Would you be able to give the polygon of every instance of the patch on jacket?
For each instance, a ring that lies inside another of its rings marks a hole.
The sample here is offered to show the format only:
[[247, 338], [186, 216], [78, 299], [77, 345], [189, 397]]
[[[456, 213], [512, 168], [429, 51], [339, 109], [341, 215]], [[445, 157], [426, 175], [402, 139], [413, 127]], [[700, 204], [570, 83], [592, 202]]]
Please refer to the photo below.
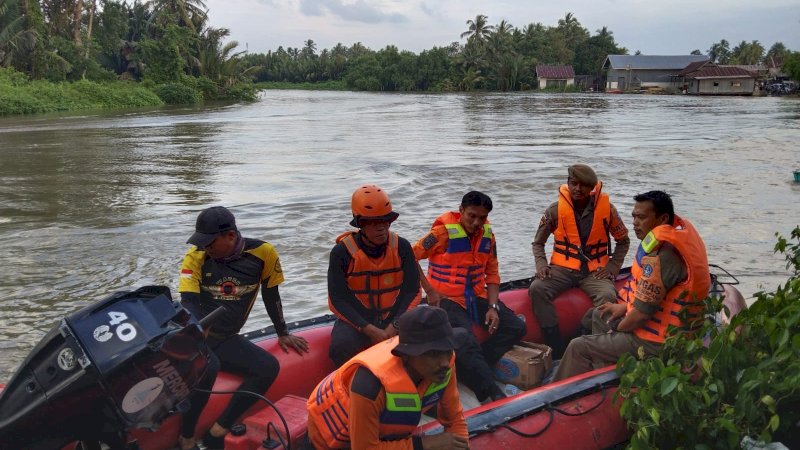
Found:
[[422, 245], [424, 249], [428, 250], [432, 248], [436, 245], [437, 241], [436, 237], [433, 233], [429, 233], [424, 239], [422, 243]]

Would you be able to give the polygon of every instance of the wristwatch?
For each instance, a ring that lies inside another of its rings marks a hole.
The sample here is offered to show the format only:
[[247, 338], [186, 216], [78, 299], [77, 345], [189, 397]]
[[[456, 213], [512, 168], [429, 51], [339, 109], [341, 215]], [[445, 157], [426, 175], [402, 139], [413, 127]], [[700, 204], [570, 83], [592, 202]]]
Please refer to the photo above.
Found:
[[490, 304], [489, 307], [495, 310], [499, 315], [500, 309], [499, 302], [495, 302], [494, 304]]
[[392, 322], [393, 327], [397, 330], [399, 330], [399, 319], [397, 318], [395, 318]]

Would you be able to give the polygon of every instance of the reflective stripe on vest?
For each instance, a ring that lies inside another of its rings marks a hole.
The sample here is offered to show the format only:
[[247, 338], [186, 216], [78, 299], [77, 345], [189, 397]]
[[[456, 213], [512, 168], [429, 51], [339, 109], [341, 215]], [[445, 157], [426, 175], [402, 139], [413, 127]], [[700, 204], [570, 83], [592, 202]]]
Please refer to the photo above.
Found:
[[309, 420], [313, 420], [318, 430], [330, 448], [349, 448], [349, 425], [347, 413], [350, 406], [350, 385], [358, 368], [364, 366], [380, 380], [385, 392], [385, 407], [379, 416], [379, 435], [381, 440], [394, 440], [406, 438], [417, 428], [423, 412], [436, 404], [450, 381], [454, 362], [452, 358], [450, 364], [450, 370], [445, 381], [441, 383], [431, 383], [426, 387], [424, 381], [418, 388], [426, 388], [421, 399], [417, 387], [410, 378], [403, 365], [402, 359], [391, 354], [391, 350], [400, 341], [395, 337], [373, 346], [353, 358], [318, 384], [307, 401]]
[[580, 270], [582, 262], [586, 262], [589, 270], [593, 271], [608, 263], [610, 251], [609, 236], [609, 231], [611, 220], [611, 209], [608, 195], [602, 192], [602, 183], [598, 182], [593, 192], [594, 204], [592, 228], [585, 240], [581, 238], [577, 224], [574, 209], [567, 185], [562, 185], [559, 190], [557, 227], [554, 231], [554, 245], [550, 263], [575, 270]]
[[444, 253], [431, 255], [429, 259], [428, 278], [433, 288], [445, 296], [456, 300], [460, 305], [469, 288], [477, 297], [487, 297], [484, 271], [492, 251], [492, 231], [491, 226], [487, 221], [483, 227], [483, 233], [475, 249], [470, 238], [459, 222], [460, 214], [450, 212], [443, 215], [437, 221], [441, 220], [448, 233], [448, 245]]
[[661, 225], [654, 228], [640, 243], [631, 270], [631, 276], [619, 292], [620, 298], [627, 303], [627, 311], [633, 310], [637, 287], [637, 281], [641, 278], [643, 271], [641, 263], [643, 258], [660, 247], [665, 242], [673, 246], [686, 267], [687, 275], [686, 279], [678, 283], [669, 290], [656, 311], [642, 326], [633, 331], [639, 338], [662, 344], [668, 335], [670, 326], [689, 330], [690, 323], [681, 320], [680, 309], [687, 308], [686, 314], [689, 321], [703, 316], [703, 300], [707, 297], [710, 286], [710, 276], [704, 243], [692, 224], [676, 215], [672, 225]]
[[379, 258], [371, 258], [358, 246], [355, 236], [356, 232], [348, 232], [339, 237], [338, 242], [342, 242], [350, 255], [351, 260], [346, 273], [347, 284], [351, 291], [364, 307], [381, 312], [383, 317], [391, 310], [394, 305], [403, 282], [402, 261], [398, 251], [399, 238], [396, 233], [390, 232], [386, 249], [383, 256]]

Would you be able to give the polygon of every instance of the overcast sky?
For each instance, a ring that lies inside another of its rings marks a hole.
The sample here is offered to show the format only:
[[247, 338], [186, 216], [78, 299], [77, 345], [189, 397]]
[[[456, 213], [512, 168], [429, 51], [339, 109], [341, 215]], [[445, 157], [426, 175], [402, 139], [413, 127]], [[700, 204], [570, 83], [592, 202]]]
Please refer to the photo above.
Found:
[[521, 30], [526, 24], [540, 22], [547, 26], [556, 26], [558, 20], [570, 11], [592, 34], [605, 25], [614, 33], [617, 44], [627, 48], [632, 55], [638, 49], [644, 54], [687, 54], [696, 49], [706, 52], [712, 44], [722, 39], [728, 40], [732, 48], [741, 41], [758, 40], [767, 50], [776, 42], [783, 42], [789, 49], [800, 50], [800, 0], [581, 0], [559, 1], [531, 0], [206, 0], [213, 26], [230, 28], [232, 39], [239, 41], [242, 50], [265, 52], [279, 47], [301, 47], [308, 38], [317, 44], [318, 51], [340, 43], [349, 46], [358, 41], [376, 51], [390, 44], [416, 53], [434, 46], [445, 46], [460, 39], [460, 34], [467, 29], [466, 21], [480, 14], [488, 15], [488, 23], [494, 25], [504, 19]]

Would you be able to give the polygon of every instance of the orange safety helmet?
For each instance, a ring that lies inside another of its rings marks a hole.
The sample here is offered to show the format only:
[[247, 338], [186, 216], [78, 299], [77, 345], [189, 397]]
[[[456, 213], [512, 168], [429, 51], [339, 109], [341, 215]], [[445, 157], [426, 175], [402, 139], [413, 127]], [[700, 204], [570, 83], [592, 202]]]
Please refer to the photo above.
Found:
[[363, 185], [356, 189], [352, 196], [351, 205], [353, 220], [350, 222], [350, 226], [359, 227], [359, 220], [363, 218], [367, 219], [380, 220], [382, 219], [391, 222], [395, 221], [399, 215], [398, 213], [393, 211], [391, 203], [388, 195], [383, 189], [376, 185], [372, 184]]

